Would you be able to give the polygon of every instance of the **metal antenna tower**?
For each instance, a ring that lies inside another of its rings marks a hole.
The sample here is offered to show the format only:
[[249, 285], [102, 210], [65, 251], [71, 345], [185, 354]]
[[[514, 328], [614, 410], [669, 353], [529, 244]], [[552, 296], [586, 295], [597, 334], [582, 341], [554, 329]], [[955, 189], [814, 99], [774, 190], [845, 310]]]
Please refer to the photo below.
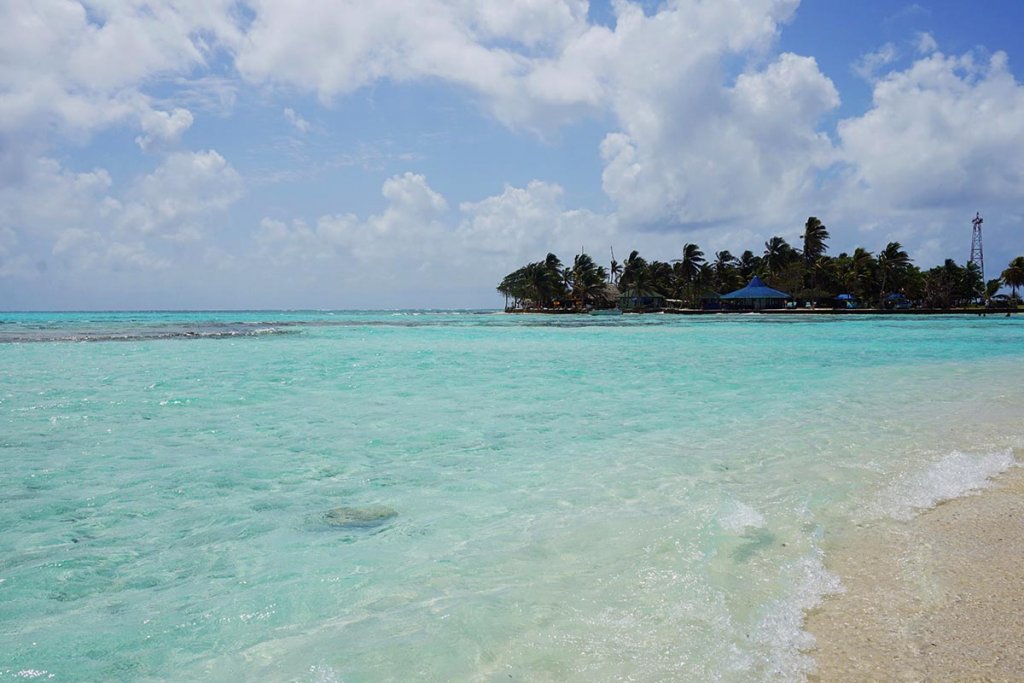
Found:
[[984, 275], [984, 264], [982, 240], [982, 227], [983, 220], [980, 216], [980, 211], [972, 221], [973, 228], [970, 261], [978, 266], [983, 283], [985, 282]]

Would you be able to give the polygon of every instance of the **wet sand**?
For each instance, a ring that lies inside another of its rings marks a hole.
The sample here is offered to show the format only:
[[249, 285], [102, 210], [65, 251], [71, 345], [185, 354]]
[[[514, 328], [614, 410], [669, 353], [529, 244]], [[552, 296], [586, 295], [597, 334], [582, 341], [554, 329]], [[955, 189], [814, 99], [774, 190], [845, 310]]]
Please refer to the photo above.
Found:
[[1024, 467], [1015, 467], [997, 478], [993, 487], [923, 512], [909, 522], [883, 522], [855, 530], [829, 556], [829, 569], [840, 575], [847, 591], [826, 599], [823, 605], [807, 616], [806, 627], [816, 638], [817, 673], [811, 676], [811, 681], [1024, 681]]

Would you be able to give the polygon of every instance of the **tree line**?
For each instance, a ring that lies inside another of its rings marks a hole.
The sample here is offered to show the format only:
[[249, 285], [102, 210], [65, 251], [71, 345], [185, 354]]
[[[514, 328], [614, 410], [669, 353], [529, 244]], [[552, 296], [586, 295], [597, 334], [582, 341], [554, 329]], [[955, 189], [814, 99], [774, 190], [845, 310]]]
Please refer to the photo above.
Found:
[[779, 235], [766, 240], [762, 253], [745, 250], [737, 257], [726, 249], [707, 256], [697, 244], [684, 244], [679, 258], [670, 261], [646, 260], [634, 249], [622, 264], [612, 258], [607, 270], [584, 252], [576, 256], [570, 266], [550, 252], [544, 260], [530, 263], [506, 275], [496, 289], [506, 297], [506, 308], [556, 308], [577, 309], [613, 307], [618, 292], [635, 297], [656, 296], [680, 301], [684, 307], [698, 308], [709, 293], [723, 294], [742, 288], [756, 274], [768, 285], [791, 294], [798, 302], [825, 302], [847, 293], [868, 307], [884, 307], [887, 296], [899, 293], [919, 307], [947, 309], [990, 300], [1004, 284], [1012, 289], [1011, 301], [1019, 304], [1018, 289], [1024, 287], [1024, 256], [1015, 257], [999, 277], [985, 282], [976, 264], [959, 265], [952, 259], [925, 271], [917, 267], [899, 242], [890, 242], [875, 254], [862, 247], [833, 256], [828, 253], [829, 231], [816, 216], [806, 219], [800, 247], [794, 247]]

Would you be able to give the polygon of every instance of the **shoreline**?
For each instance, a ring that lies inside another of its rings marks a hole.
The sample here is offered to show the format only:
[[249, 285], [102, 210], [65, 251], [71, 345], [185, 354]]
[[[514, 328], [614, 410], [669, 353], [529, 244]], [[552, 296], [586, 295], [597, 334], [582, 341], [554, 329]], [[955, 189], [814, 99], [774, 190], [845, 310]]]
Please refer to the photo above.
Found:
[[[1023, 309], [1003, 308], [900, 309], [877, 309], [873, 308], [841, 309], [824, 308], [762, 309], [758, 310], [746, 309], [724, 310], [718, 309], [673, 309], [627, 310], [620, 312], [625, 315], [650, 315], [655, 314], [678, 315], [747, 315], [751, 314], [774, 315], [828, 315], [835, 316], [858, 315], [910, 316], [933, 315], [971, 315], [981, 317], [1009, 317], [1015, 313], [1024, 313]], [[529, 314], [552, 315], [590, 315], [587, 311], [571, 309], [506, 309], [503, 313], [516, 315]]]
[[805, 629], [814, 636], [817, 645], [809, 651], [817, 666], [809, 681], [924, 680], [1024, 681], [1024, 580], [1024, 470], [1017, 450], [1017, 464], [994, 478], [991, 486], [923, 511], [907, 522], [887, 520], [853, 529], [825, 552], [828, 569], [840, 576], [846, 591], [825, 598], [822, 604], [805, 614]]

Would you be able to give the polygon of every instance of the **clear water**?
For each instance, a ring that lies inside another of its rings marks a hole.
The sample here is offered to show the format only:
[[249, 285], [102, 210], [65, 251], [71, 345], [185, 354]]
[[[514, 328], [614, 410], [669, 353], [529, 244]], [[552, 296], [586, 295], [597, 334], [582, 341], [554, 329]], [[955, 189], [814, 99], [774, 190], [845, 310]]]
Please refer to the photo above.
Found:
[[[412, 311], [367, 313], [291, 312], [223, 313], [0, 314], [0, 519], [0, 680], [561, 681], [800, 680], [811, 667], [801, 615], [840, 583], [824, 569], [823, 553], [840, 530], [873, 517], [902, 516], [976, 486], [1013, 463], [1013, 449], [1024, 445], [1024, 319], [941, 317], [541, 317]], [[365, 524], [332, 527], [323, 514], [336, 507], [387, 506], [397, 515]]]

